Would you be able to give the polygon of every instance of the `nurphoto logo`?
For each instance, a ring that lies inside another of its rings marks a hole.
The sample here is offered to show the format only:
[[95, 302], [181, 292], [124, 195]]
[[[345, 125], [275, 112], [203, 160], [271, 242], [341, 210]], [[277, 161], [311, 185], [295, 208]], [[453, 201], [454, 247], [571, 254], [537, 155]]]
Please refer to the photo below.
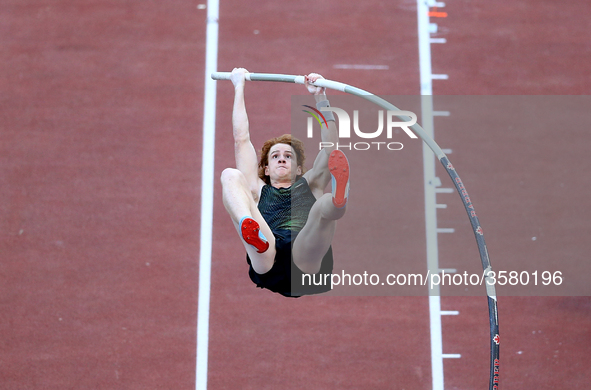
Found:
[[[385, 115], [386, 119], [386, 126], [384, 126], [384, 110], [378, 110], [378, 129], [372, 132], [365, 132], [360, 129], [359, 124], [359, 110], [353, 110], [353, 131], [356, 136], [363, 139], [375, 139], [381, 136], [386, 127], [386, 139], [392, 139], [393, 131], [394, 128], [400, 128], [412, 139], [418, 138], [409, 127], [417, 123], [417, 115], [410, 111], [394, 110], [388, 110]], [[313, 116], [320, 126], [323, 124], [328, 125], [327, 121], [322, 112], [329, 111], [335, 113], [338, 117], [338, 126], [339, 140], [351, 139], [351, 122], [349, 114], [343, 109], [336, 107], [322, 107], [320, 111], [310, 106], [303, 106], [314, 111], [302, 110]], [[379, 151], [381, 146], [388, 150], [401, 150], [404, 145], [400, 142], [383, 142], [373, 141], [373, 142], [337, 143], [337, 149], [341, 149], [345, 148], [357, 150], [368, 150], [375, 147]], [[307, 138], [313, 138], [313, 117], [307, 117]], [[336, 146], [331, 142], [319, 142], [319, 149]]]

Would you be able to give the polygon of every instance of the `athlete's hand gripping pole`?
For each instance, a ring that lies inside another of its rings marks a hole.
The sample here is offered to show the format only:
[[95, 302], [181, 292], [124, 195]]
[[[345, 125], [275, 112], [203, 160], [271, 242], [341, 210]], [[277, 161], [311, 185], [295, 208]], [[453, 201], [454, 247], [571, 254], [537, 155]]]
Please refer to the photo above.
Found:
[[[305, 77], [303, 76], [276, 74], [254, 73], [247, 73], [245, 77], [247, 81], [267, 81], [284, 82], [300, 84], [304, 85], [305, 81]], [[324, 79], [319, 79], [315, 82], [310, 84], [317, 86], [345, 92], [345, 88], [349, 85], [342, 83]], [[215, 72], [210, 76], [215, 80], [230, 80], [231, 72]]]

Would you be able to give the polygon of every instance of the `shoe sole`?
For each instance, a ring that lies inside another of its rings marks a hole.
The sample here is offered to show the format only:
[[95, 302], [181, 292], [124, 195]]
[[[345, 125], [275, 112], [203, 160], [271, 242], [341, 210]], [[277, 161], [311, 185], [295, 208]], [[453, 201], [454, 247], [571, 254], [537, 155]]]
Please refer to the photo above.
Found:
[[241, 233], [244, 240], [249, 244], [253, 246], [257, 249], [258, 253], [264, 253], [269, 247], [268, 241], [264, 241], [259, 235], [260, 230], [260, 226], [253, 218], [247, 218], [243, 220], [241, 227]]
[[346, 206], [348, 198], [349, 184], [349, 166], [348, 159], [342, 151], [338, 150], [334, 150], [329, 156], [328, 167], [332, 177], [332, 200], [335, 207], [342, 208]]

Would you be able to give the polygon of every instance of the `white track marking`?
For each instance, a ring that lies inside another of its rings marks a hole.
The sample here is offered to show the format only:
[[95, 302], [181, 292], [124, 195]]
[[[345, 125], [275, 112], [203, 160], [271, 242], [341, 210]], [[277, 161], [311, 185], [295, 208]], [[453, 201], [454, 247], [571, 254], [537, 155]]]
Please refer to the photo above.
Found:
[[212, 240], [213, 215], [214, 179], [215, 122], [216, 110], [216, 81], [212, 80], [210, 75], [217, 70], [219, 0], [208, 0], [207, 11], [206, 51], [203, 131], [202, 182], [200, 241], [199, 286], [197, 332], [196, 378], [195, 389], [200, 390], [207, 390], [208, 360], [209, 320], [211, 280]]
[[[423, 0], [417, 0], [417, 8], [419, 48], [420, 83], [422, 114], [422, 127], [433, 138], [433, 114], [431, 55], [430, 44], [430, 32], [435, 32], [437, 26], [429, 22], [427, 3]], [[439, 269], [438, 262], [437, 228], [436, 201], [436, 186], [437, 182], [435, 172], [435, 157], [431, 150], [423, 143], [423, 159], [425, 202], [425, 221], [427, 264], [428, 270], [433, 273], [437, 273]], [[441, 314], [441, 310], [439, 286], [435, 286], [429, 297], [430, 332], [431, 348], [432, 384], [434, 390], [443, 390], [444, 380], [443, 372]]]
[[[434, 116], [450, 116], [448, 111], [433, 111], [432, 84], [433, 80], [446, 80], [450, 77], [445, 74], [433, 74], [431, 66], [431, 43], [446, 43], [446, 38], [431, 38], [429, 34], [438, 32], [438, 24], [430, 23], [428, 13], [430, 7], [445, 7], [444, 3], [428, 0], [417, 0], [419, 51], [419, 61], [420, 67], [422, 122], [423, 128], [433, 140], [434, 138]], [[438, 233], [454, 233], [454, 228], [437, 228], [437, 209], [448, 207], [444, 204], [437, 204], [435, 196], [439, 193], [454, 193], [454, 188], [441, 188], [441, 182], [435, 175], [435, 167], [436, 163], [434, 154], [423, 144], [424, 187], [425, 191], [425, 220], [427, 263], [428, 271], [434, 274], [441, 272], [438, 263]], [[432, 384], [433, 390], [444, 390], [443, 358], [461, 358], [460, 354], [443, 354], [442, 347], [442, 332], [441, 315], [456, 315], [460, 312], [441, 311], [441, 303], [439, 285], [430, 291], [429, 302], [431, 346]], [[455, 272], [455, 270], [444, 270], [449, 271]]]

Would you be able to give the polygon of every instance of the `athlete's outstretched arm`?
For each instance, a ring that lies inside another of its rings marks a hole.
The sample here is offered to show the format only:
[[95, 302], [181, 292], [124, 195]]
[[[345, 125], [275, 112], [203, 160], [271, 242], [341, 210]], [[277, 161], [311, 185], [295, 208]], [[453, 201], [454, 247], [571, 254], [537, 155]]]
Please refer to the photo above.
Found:
[[232, 71], [231, 80], [234, 85], [235, 91], [232, 119], [236, 167], [244, 175], [253, 194], [258, 194], [259, 185], [258, 166], [256, 151], [250, 139], [248, 116], [246, 111], [244, 94], [245, 84], [245, 76], [248, 71], [242, 68], [236, 68]]
[[[306, 179], [314, 192], [314, 189], [323, 191], [330, 181], [330, 173], [328, 169], [328, 159], [331, 152], [336, 149], [338, 142], [338, 131], [334, 119], [330, 120], [327, 118], [328, 128], [322, 121], [321, 130], [321, 138], [324, 145], [332, 144], [333, 146], [323, 148], [318, 154], [314, 162], [313, 168], [305, 174]], [[313, 82], [324, 77], [314, 73], [312, 73], [305, 77], [305, 84], [309, 92], [314, 95], [317, 105], [323, 105], [322, 102], [328, 102], [325, 89], [320, 87], [313, 86], [308, 82]]]

